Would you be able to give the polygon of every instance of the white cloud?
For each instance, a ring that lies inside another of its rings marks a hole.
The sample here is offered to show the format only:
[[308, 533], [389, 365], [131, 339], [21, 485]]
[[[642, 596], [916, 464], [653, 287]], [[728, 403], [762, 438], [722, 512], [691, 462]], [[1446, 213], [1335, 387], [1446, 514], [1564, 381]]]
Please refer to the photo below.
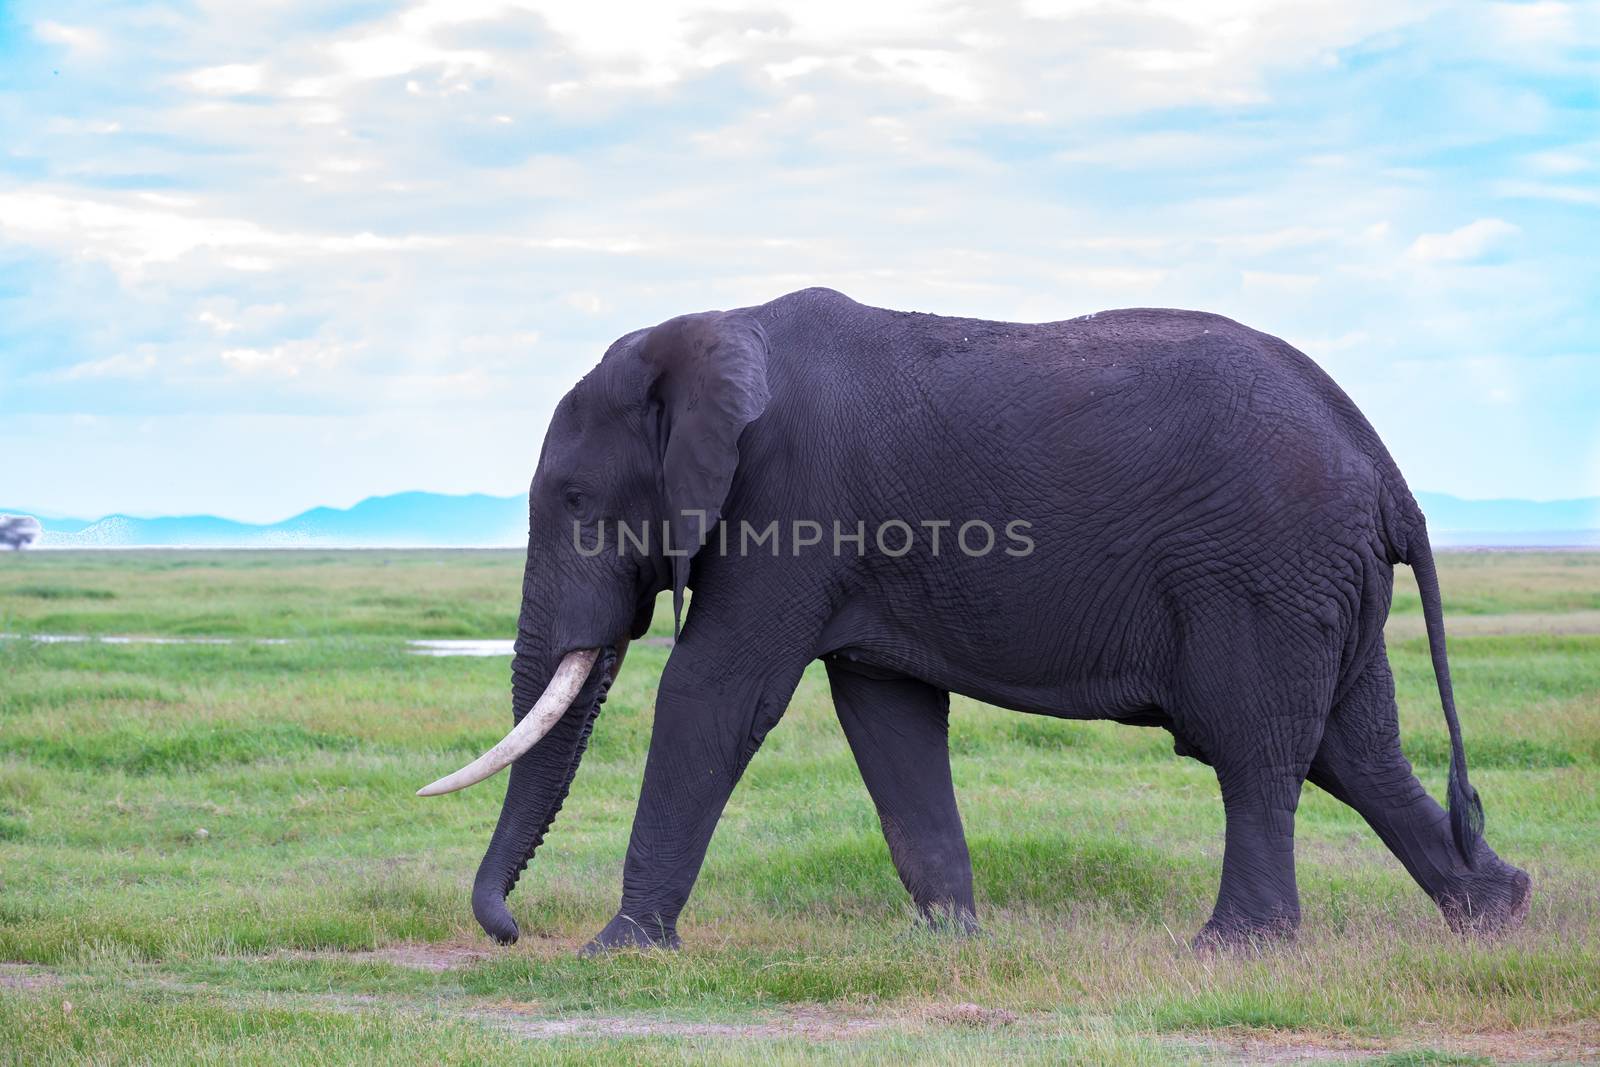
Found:
[[44, 20], [33, 25], [32, 29], [35, 37], [45, 42], [64, 46], [77, 55], [93, 57], [106, 51], [106, 43], [102, 35], [94, 30], [80, 26], [72, 26], [49, 20]]
[[1576, 150], [1547, 150], [1531, 154], [1524, 159], [1530, 168], [1541, 173], [1559, 175], [1571, 175], [1595, 169], [1594, 148], [1590, 146], [1587, 153]]
[[[719, 66], [757, 68], [779, 82], [822, 75], [849, 80], [884, 80], [962, 105], [983, 104], [1013, 119], [1063, 102], [1080, 113], [1207, 101], [1237, 105], [1261, 101], [1265, 74], [1322, 59], [1363, 38], [1417, 22], [1439, 6], [1438, 0], [1351, 0], [1339, 5], [1232, 0], [1195, 3], [1161, 0], [1130, 8], [1078, 1], [1024, 4], [1025, 19], [995, 7], [903, 0], [864, 4], [854, 0], [777, 0], [755, 11], [740, 0], [668, 0], [617, 7], [578, 0], [422, 0], [389, 17], [360, 25], [318, 49], [332, 66], [291, 82], [290, 93], [328, 99], [340, 97], [354, 83], [406, 75], [406, 91], [421, 97], [467, 93], [503, 81], [534, 83], [547, 99], [575, 104], [619, 91], [659, 91]], [[523, 35], [530, 24], [544, 24], [555, 38], [537, 59], [499, 42], [486, 27], [514, 24]], [[1060, 98], [1055, 91], [1065, 79], [1094, 89]]]
[[1407, 256], [1416, 261], [1426, 263], [1459, 263], [1475, 261], [1502, 249], [1508, 240], [1522, 231], [1516, 226], [1499, 218], [1487, 218], [1474, 221], [1455, 230], [1444, 233], [1429, 233], [1420, 235], [1407, 249]]
[[1600, 206], [1600, 189], [1591, 184], [1578, 185], [1547, 182], [1523, 182], [1513, 181], [1496, 184], [1495, 192], [1502, 197], [1552, 201], [1562, 203], [1595, 206]]
[[785, 81], [804, 76], [819, 70], [828, 65], [829, 61], [826, 57], [815, 55], [800, 55], [790, 59], [766, 64], [761, 68], [771, 77], [778, 81]]
[[[493, 416], [526, 432], [616, 335], [688, 310], [756, 303], [802, 285], [829, 284], [876, 305], [1009, 319], [1053, 319], [1118, 305], [1188, 306], [1217, 310], [1301, 344], [1371, 410], [1408, 426], [1430, 422], [1417, 404], [1385, 410], [1397, 353], [1436, 367], [1459, 353], [1502, 352], [1514, 372], [1521, 347], [1592, 348], [1593, 275], [1578, 247], [1594, 206], [1592, 131], [1573, 129], [1554, 80], [1590, 32], [1580, 11], [1568, 38], [1539, 28], [1568, 15], [1517, 12], [1516, 49], [1501, 48], [1495, 12], [1446, 10], [1432, 0], [1064, 2], [1017, 7], [950, 3], [773, 0], [758, 11], [738, 0], [609, 7], [578, 0], [430, 0], [321, 31], [312, 8], [204, 3], [185, 15], [100, 16], [77, 44], [141, 58], [87, 100], [37, 96], [8, 149], [28, 167], [0, 173], [0, 246], [30, 266], [29, 320], [47, 343], [0, 351], [0, 376], [21, 411], [330, 411], [318, 442], [335, 443], [372, 412], [434, 421], [455, 469], [488, 469], [447, 431]], [[464, 487], [514, 489], [533, 460], [495, 458], [494, 473]], [[317, 467], [317, 479], [371, 478], [344, 463]], [[1531, 387], [1505, 401], [1518, 412], [1540, 401]], [[1446, 269], [1493, 259], [1494, 269]], [[1490, 404], [1492, 383], [1469, 397]]]
[[364, 347], [360, 342], [353, 345], [307, 338], [288, 341], [265, 348], [245, 347], [225, 349], [218, 355], [224, 365], [245, 373], [264, 373], [293, 377], [310, 370], [325, 370], [331, 368], [348, 356]]
[[1313, 292], [1318, 288], [1322, 280], [1318, 275], [1302, 273], [1243, 270], [1241, 274], [1241, 283], [1247, 290], [1251, 289], [1286, 297], [1301, 297]]
[[195, 316], [196, 321], [208, 326], [216, 333], [225, 335], [234, 331], [239, 326], [236, 322], [229, 320], [210, 310], [203, 310]]
[[487, 53], [480, 51], [442, 49], [428, 42], [428, 31], [438, 23], [431, 19], [405, 18], [398, 30], [350, 40], [334, 45], [331, 49], [347, 76], [357, 79], [374, 79], [406, 74], [424, 67], [441, 66], [450, 75], [467, 70], [489, 70], [493, 65]]
[[0, 224], [9, 239], [56, 247], [71, 254], [92, 256], [128, 268], [172, 260], [201, 247], [219, 248], [258, 247], [273, 242], [272, 234], [248, 220], [196, 218], [170, 208], [133, 206], [41, 191], [0, 192]]
[[560, 251], [593, 252], [624, 256], [652, 250], [652, 243], [633, 237], [606, 238], [602, 237], [587, 238], [564, 236], [514, 239], [519, 244], [526, 248]]
[[931, 93], [963, 102], [977, 102], [985, 96], [976, 64], [967, 57], [946, 51], [933, 49], [877, 48], [868, 53], [891, 78], [925, 90]]
[[101, 359], [72, 364], [59, 372], [59, 379], [70, 380], [146, 377], [156, 370], [158, 361], [154, 352], [145, 351], [138, 354], [120, 353]]
[[533, 329], [505, 334], [473, 334], [462, 337], [456, 346], [459, 354], [477, 357], [516, 356], [524, 354], [539, 343], [541, 334]]
[[1053, 276], [1066, 284], [1101, 289], [1120, 289], [1132, 292], [1147, 292], [1163, 280], [1166, 274], [1162, 270], [1109, 267], [1085, 267], [1059, 269], [1052, 272]]
[[1492, 24], [1510, 41], [1521, 44], [1559, 42], [1572, 39], [1577, 27], [1577, 5], [1556, 0], [1535, 0], [1535, 2], [1495, 3], [1488, 5]]
[[0, 225], [10, 239], [59, 248], [104, 261], [137, 277], [150, 265], [169, 263], [196, 252], [230, 253], [218, 261], [239, 270], [268, 270], [276, 263], [272, 254], [297, 255], [422, 251], [450, 245], [452, 238], [420, 235], [380, 236], [372, 233], [326, 234], [271, 230], [249, 219], [220, 217], [182, 211], [178, 202], [143, 195], [124, 198], [123, 203], [43, 192], [0, 193]]
[[187, 75], [186, 82], [193, 88], [203, 93], [223, 95], [233, 95], [255, 93], [264, 86], [264, 72], [259, 64], [229, 64], [196, 70]]

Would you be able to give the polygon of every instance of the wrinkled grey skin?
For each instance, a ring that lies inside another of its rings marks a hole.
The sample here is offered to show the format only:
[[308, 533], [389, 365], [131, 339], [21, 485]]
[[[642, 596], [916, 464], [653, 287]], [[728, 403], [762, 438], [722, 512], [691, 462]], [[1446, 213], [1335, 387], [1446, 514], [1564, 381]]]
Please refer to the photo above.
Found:
[[13, 550], [20, 550], [31, 546], [40, 536], [42, 529], [37, 519], [27, 516], [0, 515], [0, 546]]
[[[1294, 813], [1305, 780], [1356, 808], [1457, 929], [1496, 930], [1521, 920], [1531, 883], [1485, 844], [1451, 701], [1437, 582], [1422, 515], [1382, 443], [1351, 401], [1309, 359], [1282, 342], [1212, 314], [1136, 308], [1041, 325], [992, 322], [875, 309], [814, 288], [755, 307], [681, 317], [622, 338], [557, 407], [531, 487], [529, 544], [513, 682], [515, 715], [531, 706], [566, 651], [618, 645], [644, 632], [658, 591], [693, 587], [693, 605], [662, 677], [618, 913], [585, 950], [678, 944], [676, 925], [729, 794], [813, 659], [825, 661], [839, 717], [880, 816], [896, 869], [924, 916], [970, 927], [975, 913], [971, 864], [952, 788], [945, 736], [951, 692], [1022, 712], [1166, 728], [1179, 752], [1215, 767], [1227, 818], [1220, 892], [1197, 945], [1244, 944], [1293, 932], [1300, 917], [1293, 858]], [[598, 522], [673, 522], [677, 545], [698, 544], [698, 511], [760, 529], [773, 519], [946, 521], [1031, 522], [1032, 554], [969, 557], [921, 538], [905, 557], [814, 549], [720, 553], [713, 542], [689, 558], [609, 550], [587, 559], [574, 547], [574, 521], [593, 545]], [[513, 767], [502, 814], [475, 882], [473, 910], [486, 931], [501, 942], [518, 936], [504, 900], [560, 810], [617, 661], [606, 652], [567, 717]], [[1396, 562], [1410, 562], [1419, 581], [1453, 751], [1448, 813], [1424, 792], [1401, 753], [1384, 630]]]

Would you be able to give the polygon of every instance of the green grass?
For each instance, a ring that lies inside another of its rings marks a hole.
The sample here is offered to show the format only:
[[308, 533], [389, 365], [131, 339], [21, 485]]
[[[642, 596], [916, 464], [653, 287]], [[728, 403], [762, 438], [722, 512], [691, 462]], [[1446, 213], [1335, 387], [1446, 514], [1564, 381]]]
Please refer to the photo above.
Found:
[[[516, 552], [182, 553], [26, 553], [0, 557], [0, 632], [289, 637], [290, 644], [118, 645], [0, 641], [0, 961], [0, 1062], [697, 1062], [808, 1061], [1179, 1063], [1222, 1061], [1262, 1043], [1314, 1058], [1388, 1054], [1387, 1064], [1479, 1063], [1523, 1052], [1575, 1058], [1600, 1041], [1600, 913], [1600, 636], [1588, 620], [1600, 601], [1600, 554], [1449, 554], [1440, 561], [1448, 612], [1475, 611], [1450, 646], [1470, 756], [1495, 848], [1534, 873], [1537, 897], [1526, 928], [1493, 945], [1459, 941], [1354, 813], [1308, 787], [1297, 828], [1305, 924], [1298, 943], [1258, 958], [1197, 958], [1185, 947], [1215, 895], [1223, 816], [1211, 770], [1173, 755], [1165, 732], [1027, 717], [955, 700], [952, 761], [974, 860], [985, 933], [965, 940], [918, 933], [816, 668], [729, 803], [683, 923], [684, 952], [579, 962], [572, 953], [614, 910], [658, 678], [670, 649], [644, 644], [631, 650], [559, 823], [511, 900], [525, 937], [510, 950], [487, 945], [467, 908], [469, 882], [499, 808], [499, 783], [429, 802], [411, 792], [494, 741], [508, 722], [507, 665], [498, 659], [434, 659], [407, 654], [401, 637], [506, 637], [513, 631], [521, 563]], [[1391, 638], [1406, 749], [1429, 788], [1442, 792], [1448, 752], [1426, 651], [1401, 586]]]
[[45, 633], [298, 637], [399, 636], [408, 638], [506, 636], [514, 632], [522, 562], [519, 553], [499, 551], [393, 552], [369, 551], [186, 552], [182, 551], [37, 553], [0, 569], [0, 625]]
[[[1518, 551], [1504, 552], [1465, 551], [1441, 553], [1441, 579], [1448, 615], [1495, 615], [1521, 612], [1560, 613], [1600, 610], [1600, 552], [1563, 552]], [[1392, 612], [1399, 615], [1421, 614], [1420, 600], [1409, 568], [1397, 568]]]

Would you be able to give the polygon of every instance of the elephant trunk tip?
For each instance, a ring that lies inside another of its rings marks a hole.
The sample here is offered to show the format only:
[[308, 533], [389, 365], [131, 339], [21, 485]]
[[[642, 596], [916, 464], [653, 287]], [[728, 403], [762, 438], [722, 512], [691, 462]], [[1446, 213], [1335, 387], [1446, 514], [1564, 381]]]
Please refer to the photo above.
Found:
[[498, 944], [507, 945], [513, 944], [519, 939], [519, 928], [505, 904], [505, 895], [494, 891], [491, 887], [475, 887], [471, 904], [475, 917], [488, 936]]

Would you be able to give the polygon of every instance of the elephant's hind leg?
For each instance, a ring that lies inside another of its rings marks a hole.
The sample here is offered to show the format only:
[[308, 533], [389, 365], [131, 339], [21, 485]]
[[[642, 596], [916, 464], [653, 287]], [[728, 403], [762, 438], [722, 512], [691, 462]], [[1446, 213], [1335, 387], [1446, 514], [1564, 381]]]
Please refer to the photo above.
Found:
[[1293, 936], [1300, 922], [1294, 851], [1294, 821], [1301, 789], [1332, 699], [1332, 667], [1313, 651], [1277, 640], [1271, 633], [1249, 626], [1230, 641], [1221, 637], [1197, 643], [1186, 674], [1179, 727], [1187, 744], [1200, 750], [1216, 770], [1227, 820], [1220, 887], [1213, 912], [1195, 940], [1195, 948], [1248, 947]]
[[831, 662], [827, 669], [836, 711], [878, 813], [896, 870], [924, 919], [936, 924], [953, 922], [963, 930], [975, 925], [972, 869], [950, 774], [947, 731], [948, 693], [909, 678], [873, 678]]
[[1196, 947], [1250, 947], [1260, 942], [1291, 938], [1299, 926], [1300, 914], [1294, 855], [1294, 819], [1304, 774], [1304, 763], [1280, 762], [1267, 752], [1255, 748], [1244, 756], [1233, 754], [1215, 761], [1225, 810], [1226, 827], [1221, 881], [1213, 912], [1195, 940]]
[[1362, 675], [1332, 713], [1309, 773], [1310, 780], [1360, 813], [1417, 882], [1436, 902], [1455, 929], [1491, 931], [1515, 927], [1525, 915], [1532, 887], [1528, 874], [1502, 861], [1484, 842], [1468, 867], [1452, 840], [1448, 814], [1423, 788], [1401, 751], [1392, 675], [1381, 643]]

